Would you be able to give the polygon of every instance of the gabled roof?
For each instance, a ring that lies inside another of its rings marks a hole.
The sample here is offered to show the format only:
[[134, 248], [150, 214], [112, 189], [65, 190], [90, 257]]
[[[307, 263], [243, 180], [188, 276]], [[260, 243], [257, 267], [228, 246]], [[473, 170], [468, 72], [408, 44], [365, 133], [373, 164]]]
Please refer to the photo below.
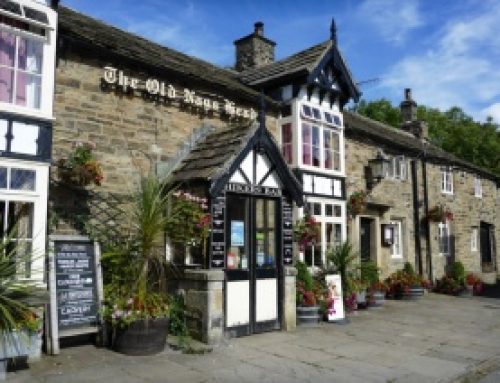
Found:
[[301, 73], [306, 74], [312, 72], [331, 44], [331, 40], [328, 40], [281, 60], [262, 66], [245, 70], [240, 73], [239, 77], [243, 83], [250, 85], [256, 85], [281, 77], [292, 74], [297, 74]]
[[[138, 66], [166, 72], [170, 75], [206, 84], [225, 93], [229, 93], [252, 102], [258, 102], [260, 97], [259, 93], [236, 79], [233, 71], [224, 69], [207, 62], [160, 45], [126, 31], [120, 29], [60, 5], [58, 9], [58, 36], [70, 42], [88, 47], [93, 54], [110, 55], [115, 55], [119, 57], [120, 62], [135, 62]], [[274, 108], [279, 104], [267, 97], [266, 103], [269, 107]]]
[[489, 171], [457, 157], [426, 141], [424, 142], [410, 133], [379, 122], [354, 112], [344, 111], [343, 113], [345, 129], [345, 133], [348, 138], [353, 138], [363, 142], [368, 142], [370, 141], [384, 144], [389, 148], [393, 148], [401, 153], [416, 156], [422, 156], [425, 149], [425, 158], [431, 162], [440, 164], [460, 167], [481, 175], [500, 184], [500, 177]]
[[257, 146], [264, 150], [275, 167], [277, 173], [286, 190], [299, 206], [303, 205], [302, 187], [284, 160], [277, 144], [271, 135], [260, 122], [249, 125], [230, 126], [225, 129], [213, 132], [207, 136], [205, 140], [198, 144], [182, 162], [169, 180], [169, 184], [190, 183], [208, 183], [210, 195], [216, 196], [224, 187], [234, 172], [249, 152]]
[[351, 98], [357, 101], [362, 94], [355, 82], [342, 54], [334, 41], [330, 39], [286, 58], [264, 66], [248, 69], [240, 73], [239, 77], [242, 82], [254, 87], [263, 86], [267, 83], [277, 83], [281, 79], [299, 78], [302, 77], [311, 85], [316, 84], [315, 80], [320, 75], [322, 70], [330, 66], [336, 71], [336, 80], [347, 98]]

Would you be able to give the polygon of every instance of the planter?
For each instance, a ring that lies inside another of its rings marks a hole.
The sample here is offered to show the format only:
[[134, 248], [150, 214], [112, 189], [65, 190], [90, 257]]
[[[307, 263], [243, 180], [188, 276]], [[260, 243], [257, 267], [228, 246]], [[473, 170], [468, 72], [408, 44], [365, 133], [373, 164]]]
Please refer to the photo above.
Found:
[[360, 291], [356, 292], [356, 300], [358, 309], [368, 308], [367, 307], [367, 297], [366, 290], [362, 290], [364, 291]]
[[380, 290], [374, 290], [372, 293], [372, 300], [370, 301], [370, 305], [374, 307], [382, 307], [385, 302], [385, 292]]
[[23, 356], [28, 356], [30, 361], [39, 360], [41, 356], [42, 340], [42, 333], [34, 333], [23, 330], [19, 331], [13, 331], [9, 333], [0, 333], [0, 360], [5, 359]]
[[403, 298], [407, 300], [416, 300], [423, 296], [424, 294], [424, 288], [421, 286], [413, 286], [409, 288], [408, 288], [403, 291]]
[[312, 327], [318, 325], [321, 318], [319, 311], [319, 306], [315, 305], [316, 306], [296, 306], [296, 319], [297, 325], [302, 326], [308, 326]]
[[465, 288], [458, 294], [462, 297], [472, 297], [473, 295], [474, 286], [472, 285], [465, 285]]
[[138, 320], [125, 327], [115, 327], [112, 342], [112, 350], [128, 355], [154, 355], [164, 350], [166, 344], [166, 340], [168, 332], [169, 318], [159, 318], [157, 319], [148, 319]]

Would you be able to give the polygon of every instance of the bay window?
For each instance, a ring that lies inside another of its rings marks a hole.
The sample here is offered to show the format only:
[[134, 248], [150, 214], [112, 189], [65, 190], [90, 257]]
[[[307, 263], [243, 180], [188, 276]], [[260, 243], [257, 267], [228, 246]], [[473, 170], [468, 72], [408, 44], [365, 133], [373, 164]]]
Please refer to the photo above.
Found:
[[39, 109], [41, 104], [41, 88], [42, 72], [43, 42], [38, 39], [34, 38], [17, 35], [12, 32], [2, 30], [0, 33], [0, 101], [26, 107]]
[[293, 142], [292, 123], [287, 123], [282, 125], [281, 134], [281, 144], [282, 154], [285, 161], [289, 164], [293, 164]]
[[302, 162], [300, 165], [308, 166], [320, 169], [329, 170], [340, 172], [342, 168], [341, 131], [339, 129], [341, 126], [340, 118], [332, 113], [328, 112], [322, 112], [319, 107], [315, 107], [306, 105], [302, 105], [300, 114], [301, 120], [301, 136]]

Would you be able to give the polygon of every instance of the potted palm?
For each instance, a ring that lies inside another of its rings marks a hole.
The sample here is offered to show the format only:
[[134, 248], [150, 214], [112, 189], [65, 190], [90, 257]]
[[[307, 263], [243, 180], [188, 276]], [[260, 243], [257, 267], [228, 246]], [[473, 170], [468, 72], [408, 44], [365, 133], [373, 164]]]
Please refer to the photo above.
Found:
[[153, 175], [141, 179], [140, 189], [137, 193], [130, 214], [130, 233], [124, 242], [103, 255], [104, 278], [106, 282], [105, 290], [106, 296], [103, 317], [112, 326], [112, 348], [116, 351], [130, 355], [150, 355], [162, 351], [165, 347], [168, 328], [169, 298], [166, 292], [164, 241], [164, 234], [167, 222], [166, 210], [168, 199], [163, 185]]
[[34, 261], [31, 254], [21, 255], [22, 251], [15, 246], [7, 248], [6, 244], [16, 244], [15, 234], [9, 234], [0, 244], [0, 372], [3, 371], [8, 359], [26, 355], [31, 361], [40, 358], [42, 341], [42, 307], [48, 300], [47, 293], [45, 289], [38, 286], [33, 282], [21, 279], [25, 275], [19, 275], [19, 265]]

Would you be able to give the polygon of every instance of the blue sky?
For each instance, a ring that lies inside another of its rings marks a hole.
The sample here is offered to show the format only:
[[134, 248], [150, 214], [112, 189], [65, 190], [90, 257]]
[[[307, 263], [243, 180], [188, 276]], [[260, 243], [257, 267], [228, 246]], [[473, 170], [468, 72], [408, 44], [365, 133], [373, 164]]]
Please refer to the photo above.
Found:
[[280, 59], [329, 38], [329, 29], [332, 16], [337, 22], [339, 46], [345, 57], [356, 81], [378, 80], [365, 83], [361, 88], [365, 99], [370, 100], [385, 97], [397, 106], [402, 99], [404, 87], [412, 87], [413, 97], [418, 103], [444, 110], [456, 104], [479, 121], [490, 115], [500, 124], [500, 1], [495, 0], [312, 0], [306, 1], [284, 0], [227, 0], [213, 1], [191, 0], [61, 0], [62, 4], [162, 44], [221, 66], [234, 66], [234, 52], [233, 41], [252, 32], [254, 21], [264, 21], [264, 35], [276, 42], [276, 58]]

